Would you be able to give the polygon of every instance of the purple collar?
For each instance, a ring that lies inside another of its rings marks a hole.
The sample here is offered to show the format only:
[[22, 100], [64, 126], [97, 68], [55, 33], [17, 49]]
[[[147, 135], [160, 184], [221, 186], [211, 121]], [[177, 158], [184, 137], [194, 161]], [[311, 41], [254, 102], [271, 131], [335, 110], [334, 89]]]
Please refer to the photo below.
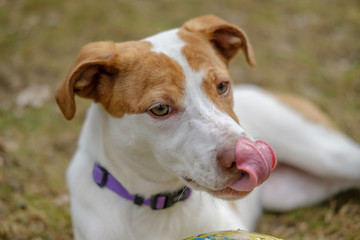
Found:
[[124, 198], [134, 202], [134, 204], [141, 206], [142, 204], [150, 206], [154, 210], [158, 210], [168, 208], [180, 201], [185, 200], [190, 197], [191, 193], [191, 189], [185, 186], [182, 188], [174, 192], [160, 193], [152, 196], [146, 199], [140, 195], [136, 194], [132, 195], [123, 187], [121, 183], [116, 180], [107, 170], [97, 164], [94, 164], [93, 173], [93, 178], [96, 183], [101, 187], [106, 187]]

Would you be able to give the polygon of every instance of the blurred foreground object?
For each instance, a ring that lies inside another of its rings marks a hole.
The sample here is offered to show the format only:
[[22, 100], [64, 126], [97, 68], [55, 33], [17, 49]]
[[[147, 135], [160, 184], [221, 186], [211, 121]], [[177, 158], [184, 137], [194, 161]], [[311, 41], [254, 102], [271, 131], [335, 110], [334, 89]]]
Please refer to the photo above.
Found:
[[238, 231], [228, 231], [218, 232], [203, 234], [196, 236], [190, 237], [183, 240], [281, 240], [281, 239], [261, 234], [248, 232], [240, 230], [236, 230]]

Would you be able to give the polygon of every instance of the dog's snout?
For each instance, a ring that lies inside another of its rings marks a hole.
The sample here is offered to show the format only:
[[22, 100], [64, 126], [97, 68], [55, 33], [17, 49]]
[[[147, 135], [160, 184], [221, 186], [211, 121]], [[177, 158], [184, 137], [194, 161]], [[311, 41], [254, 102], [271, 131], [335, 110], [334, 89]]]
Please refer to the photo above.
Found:
[[237, 178], [229, 187], [237, 191], [250, 191], [269, 177], [270, 173], [274, 168], [276, 164], [276, 158], [270, 146], [264, 142], [260, 141], [253, 142], [246, 138], [241, 138], [231, 147], [226, 147], [217, 153], [217, 162], [220, 168], [229, 178]]

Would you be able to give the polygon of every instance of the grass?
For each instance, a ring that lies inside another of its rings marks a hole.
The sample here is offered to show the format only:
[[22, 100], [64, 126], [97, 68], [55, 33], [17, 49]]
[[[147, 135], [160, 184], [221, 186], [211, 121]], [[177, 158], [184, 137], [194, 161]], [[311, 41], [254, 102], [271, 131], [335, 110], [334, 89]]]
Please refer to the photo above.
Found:
[[[234, 80], [239, 83], [253, 83], [269, 88], [296, 93], [309, 98], [329, 114], [343, 131], [360, 143], [360, 41], [360, 2], [356, 0], [340, 1], [311, 0], [295, 1], [276, 0], [264, 1], [245, 1], [229, 0], [219, 1], [197, 0], [169, 1], [165, 0], [151, 1], [139, 0], [135, 1], [89, 0], [85, 3], [80, 1], [40, 0], [27, 1], [21, 0], [0, 0], [0, 234], [0, 239], [72, 239], [68, 197], [64, 174], [74, 149], [88, 102], [82, 100], [75, 119], [71, 122], [65, 121], [51, 98], [40, 108], [20, 108], [15, 101], [18, 93], [28, 86], [46, 84], [53, 92], [66, 75], [72, 62], [83, 45], [91, 41], [106, 40], [122, 41], [142, 38], [166, 29], [180, 26], [186, 20], [195, 16], [211, 13], [222, 17], [244, 29], [247, 33], [254, 47], [258, 65], [255, 71], [247, 67], [243, 57], [236, 58], [230, 67]], [[343, 193], [315, 206], [300, 209], [287, 213], [266, 213], [260, 223], [257, 231], [287, 239], [360, 239], [360, 202], [359, 191], [354, 190]]]

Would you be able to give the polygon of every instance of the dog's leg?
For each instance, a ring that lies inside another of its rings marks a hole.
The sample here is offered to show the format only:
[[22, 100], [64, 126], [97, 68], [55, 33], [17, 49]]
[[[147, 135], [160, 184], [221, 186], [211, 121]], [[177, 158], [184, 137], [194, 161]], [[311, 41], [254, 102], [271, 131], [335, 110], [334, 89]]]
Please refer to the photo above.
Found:
[[[294, 197], [294, 205], [306, 204], [321, 200], [342, 189], [354, 187], [360, 187], [360, 145], [341, 133], [328, 127], [310, 121], [301, 114], [280, 101], [274, 96], [258, 88], [244, 88], [236, 88], [234, 92], [235, 102], [235, 110], [243, 127], [253, 136], [269, 143], [275, 151], [279, 162], [300, 169], [300, 171], [285, 167], [279, 169], [268, 181], [269, 189], [276, 188], [277, 193], [280, 199], [286, 199], [291, 200], [288, 195], [297, 191], [297, 187], [306, 189], [303, 196]], [[271, 199], [271, 190], [265, 195], [265, 199], [270, 199], [276, 202], [275, 198]], [[284, 181], [277, 180], [284, 178]], [[269, 190], [265, 189], [265, 193]], [[278, 204], [282, 204], [281, 200]]]
[[303, 206], [314, 204], [330, 197], [340, 191], [352, 187], [357, 184], [360, 186], [359, 182], [353, 181], [343, 181], [321, 178], [287, 165], [280, 164], [272, 174], [270, 178], [261, 186], [261, 201], [264, 208], [267, 209], [277, 211], [286, 211]]

